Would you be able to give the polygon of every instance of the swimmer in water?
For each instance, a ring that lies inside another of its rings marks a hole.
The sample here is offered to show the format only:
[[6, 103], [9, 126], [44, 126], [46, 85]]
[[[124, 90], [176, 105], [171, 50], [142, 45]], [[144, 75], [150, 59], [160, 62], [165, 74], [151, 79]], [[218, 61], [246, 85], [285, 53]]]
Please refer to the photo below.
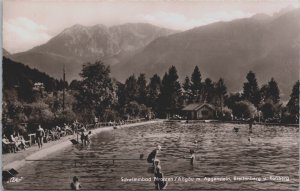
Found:
[[159, 145], [158, 144], [157, 148], [152, 151], [148, 156], [147, 161], [148, 163], [152, 163], [154, 167], [154, 162], [156, 158], [157, 153], [161, 150], [161, 146]]
[[158, 190], [162, 190], [166, 189], [167, 185], [167, 181], [164, 180], [164, 176], [163, 173], [162, 173], [160, 168], [157, 168], [157, 170], [154, 175], [155, 177], [155, 189]]
[[190, 149], [190, 154], [192, 155], [188, 158], [190, 158], [190, 163], [192, 166], [195, 160], [195, 154], [193, 149]]
[[239, 130], [239, 128], [235, 127], [232, 129], [237, 133]]
[[73, 179], [73, 181], [70, 185], [72, 190], [80, 190], [81, 186], [80, 184], [77, 176], [74, 176]]
[[192, 166], [194, 162], [196, 157], [195, 156], [194, 149], [190, 149], [190, 156], [186, 157], [183, 158], [190, 159], [190, 163]]
[[157, 173], [157, 169], [161, 169], [160, 160], [159, 159], [155, 159], [154, 164], [154, 173]]

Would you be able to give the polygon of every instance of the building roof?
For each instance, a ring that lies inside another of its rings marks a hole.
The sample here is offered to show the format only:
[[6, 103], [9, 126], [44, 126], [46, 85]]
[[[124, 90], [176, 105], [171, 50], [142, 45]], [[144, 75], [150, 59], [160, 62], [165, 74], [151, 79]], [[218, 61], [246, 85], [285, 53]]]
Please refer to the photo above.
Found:
[[215, 110], [215, 107], [213, 105], [206, 103], [192, 103], [194, 104], [190, 104], [183, 108], [182, 110], [187, 111], [196, 111], [204, 107], [207, 107], [213, 110]]
[[182, 110], [189, 111], [195, 110], [199, 105], [199, 103], [192, 103], [194, 104], [189, 104], [182, 109]]

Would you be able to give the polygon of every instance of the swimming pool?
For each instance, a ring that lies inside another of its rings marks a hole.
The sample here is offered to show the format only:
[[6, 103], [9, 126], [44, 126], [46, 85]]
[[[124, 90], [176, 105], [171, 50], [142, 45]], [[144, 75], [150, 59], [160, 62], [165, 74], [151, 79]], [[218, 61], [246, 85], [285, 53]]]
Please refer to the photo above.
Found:
[[[154, 189], [153, 174], [148, 170], [149, 165], [146, 161], [147, 156], [159, 143], [162, 147], [162, 151], [158, 154], [164, 175], [169, 180], [167, 189], [289, 189], [298, 189], [299, 152], [298, 139], [298, 127], [281, 127], [254, 125], [253, 132], [249, 134], [247, 125], [239, 125], [215, 123], [200, 123], [190, 124], [176, 122], [172, 123], [163, 123], [125, 128], [102, 132], [92, 137], [91, 143], [88, 147], [76, 146], [71, 146], [55, 153], [46, 158], [53, 161], [41, 161], [28, 164], [18, 171], [23, 178], [22, 182], [5, 184], [4, 189], [70, 189], [70, 183], [73, 176], [78, 176], [83, 189]], [[189, 149], [194, 149], [196, 154], [196, 160], [193, 166], [184, 157], [189, 155]], [[237, 133], [233, 131], [233, 127], [240, 128]], [[144, 160], [139, 160], [140, 154], [144, 154]], [[133, 160], [114, 160], [110, 159], [135, 159]], [[75, 167], [73, 158], [78, 160]]]

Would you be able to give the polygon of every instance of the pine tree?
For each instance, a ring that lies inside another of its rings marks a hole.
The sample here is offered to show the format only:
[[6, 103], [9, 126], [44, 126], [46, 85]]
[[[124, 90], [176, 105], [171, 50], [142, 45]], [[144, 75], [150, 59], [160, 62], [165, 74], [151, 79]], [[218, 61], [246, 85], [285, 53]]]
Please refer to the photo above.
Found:
[[270, 99], [275, 103], [278, 103], [280, 100], [280, 91], [278, 87], [277, 82], [272, 78], [268, 83], [268, 89], [266, 97]]
[[201, 98], [202, 85], [201, 82], [202, 78], [201, 80], [201, 74], [199, 69], [197, 65], [194, 69], [194, 70], [191, 77], [191, 88], [193, 96], [194, 102], [199, 102]]
[[182, 104], [181, 95], [181, 87], [179, 81], [178, 83], [178, 78], [177, 71], [175, 67], [176, 66], [171, 66], [167, 74], [166, 72], [165, 74], [162, 81], [162, 86], [160, 98], [160, 106], [162, 111], [165, 112], [173, 112], [181, 108]]
[[268, 102], [273, 101], [271, 102], [275, 104], [279, 103], [280, 99], [280, 91], [278, 87], [277, 83], [272, 77], [271, 79], [266, 86], [264, 84], [260, 90], [260, 93], [261, 97], [264, 102]]
[[136, 101], [138, 98], [138, 94], [139, 94], [138, 90], [138, 86], [137, 81], [134, 75], [132, 75], [126, 80], [124, 89], [125, 103], [126, 104], [132, 101]]
[[120, 83], [119, 81], [117, 84], [117, 93], [119, 110], [122, 112], [122, 111], [121, 107], [122, 109], [126, 103], [125, 90], [125, 84]]
[[300, 84], [298, 80], [294, 85], [292, 91], [291, 96], [290, 94], [290, 99], [287, 105], [287, 107], [289, 111], [292, 115], [298, 115], [299, 117], [299, 88]]
[[161, 90], [161, 81], [160, 77], [156, 74], [151, 78], [150, 77], [150, 82], [148, 86], [147, 87], [147, 93], [148, 91], [147, 100], [148, 100], [147, 102], [148, 104], [147, 105], [151, 107], [155, 112], [157, 115], [159, 107], [157, 106], [159, 105], [158, 100]]
[[261, 100], [261, 97], [259, 89], [255, 75], [251, 70], [246, 76], [247, 82], [244, 83], [243, 92], [243, 99], [247, 100], [254, 104], [257, 107]]
[[219, 105], [221, 109], [221, 111], [222, 111], [224, 99], [224, 97], [227, 92], [227, 87], [226, 87], [223, 79], [221, 77], [217, 83], [216, 82], [215, 88], [215, 92], [217, 96], [219, 99]]
[[140, 74], [140, 75], [137, 80], [138, 96], [137, 100], [138, 102], [138, 103], [142, 104], [146, 104], [147, 100], [147, 91], [146, 84], [147, 86], [146, 82], [147, 83], [146, 81], [145, 74]]
[[214, 86], [212, 80], [210, 78], [206, 78], [204, 83], [203, 86], [203, 100], [201, 100], [209, 103], [211, 103], [212, 100], [215, 92], [214, 91]]
[[188, 76], [187, 75], [183, 84], [183, 91], [184, 89], [183, 95], [183, 99], [184, 99], [186, 103], [191, 103], [192, 101], [192, 97], [191, 84], [190, 80]]

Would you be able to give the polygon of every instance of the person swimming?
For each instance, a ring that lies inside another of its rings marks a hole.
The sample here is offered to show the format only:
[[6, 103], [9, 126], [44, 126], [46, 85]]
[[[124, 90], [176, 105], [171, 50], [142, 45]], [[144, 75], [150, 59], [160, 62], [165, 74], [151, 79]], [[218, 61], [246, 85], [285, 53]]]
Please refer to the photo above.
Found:
[[80, 190], [81, 186], [79, 180], [77, 176], [74, 176], [73, 179], [73, 181], [70, 185], [71, 189], [74, 190]]
[[232, 129], [237, 133], [239, 130], [239, 128], [235, 127]]
[[155, 166], [154, 162], [156, 158], [157, 153], [161, 150], [161, 146], [159, 144], [156, 149], [155, 149], [148, 155], [147, 160], [148, 163], [152, 163], [153, 165], [154, 166]]

